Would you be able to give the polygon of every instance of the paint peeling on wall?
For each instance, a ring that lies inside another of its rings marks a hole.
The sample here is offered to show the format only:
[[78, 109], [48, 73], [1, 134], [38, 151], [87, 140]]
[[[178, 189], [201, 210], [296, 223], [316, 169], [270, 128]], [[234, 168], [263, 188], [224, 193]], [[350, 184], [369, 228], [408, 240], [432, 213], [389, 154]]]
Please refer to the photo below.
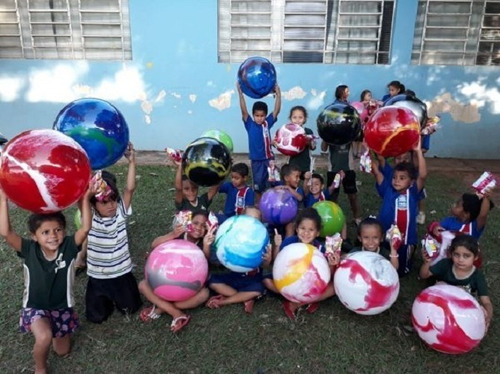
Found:
[[147, 99], [147, 96], [145, 92], [140, 92], [138, 95], [140, 101], [141, 99], [141, 108], [145, 115], [145, 120], [146, 124], [151, 124], [152, 121], [151, 114], [154, 108], [154, 104], [163, 102], [163, 98], [164, 99], [166, 95], [166, 91], [165, 90], [161, 90], [153, 101], [153, 102]]
[[319, 92], [315, 89], [312, 89], [311, 92], [312, 98], [308, 101], [306, 105], [307, 109], [312, 110], [316, 110], [321, 107], [324, 106], [324, 102], [326, 94], [326, 91], [323, 91]]
[[210, 106], [219, 110], [220, 111], [230, 108], [231, 104], [231, 97], [233, 93], [234, 95], [235, 90], [231, 90], [223, 93], [216, 98], [212, 99], [208, 102]]
[[295, 86], [290, 89], [290, 90], [282, 92], [282, 98], [289, 101], [297, 99], [302, 99], [308, 94], [299, 86]]
[[458, 87], [458, 91], [463, 95], [470, 99], [471, 104], [475, 104], [479, 108], [484, 107], [488, 103], [491, 105], [487, 108], [494, 114], [500, 114], [500, 92], [498, 88], [498, 84], [500, 84], [500, 77], [496, 81], [497, 86], [489, 88], [486, 84], [482, 84], [479, 82], [464, 83]]
[[177, 99], [181, 99], [182, 95], [181, 97], [181, 94], [175, 92], [171, 92], [173, 93], [170, 93], [170, 95]]
[[198, 96], [194, 94], [190, 94], [189, 96], [189, 100], [193, 103], [196, 101], [197, 97]]
[[481, 118], [479, 113], [477, 104], [472, 103], [468, 104], [463, 104], [453, 99], [450, 93], [444, 93], [430, 102], [426, 102], [428, 109], [428, 116], [432, 117], [442, 113], [449, 113], [455, 121], [467, 123], [472, 123], [479, 122]]

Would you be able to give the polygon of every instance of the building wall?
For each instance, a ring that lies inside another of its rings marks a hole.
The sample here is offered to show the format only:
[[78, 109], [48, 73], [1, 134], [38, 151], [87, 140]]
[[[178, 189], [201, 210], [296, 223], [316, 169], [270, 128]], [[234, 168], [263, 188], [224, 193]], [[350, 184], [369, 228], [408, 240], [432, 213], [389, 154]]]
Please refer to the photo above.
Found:
[[[235, 83], [239, 64], [222, 64], [217, 62], [217, 0], [149, 1], [130, 0], [133, 61], [122, 62], [73, 61], [53, 60], [0, 60], [0, 132], [9, 138], [26, 129], [51, 127], [60, 109], [69, 102], [81, 97], [98, 97], [112, 102], [124, 115], [130, 128], [132, 141], [140, 150], [160, 150], [169, 147], [182, 148], [206, 130], [216, 128], [226, 131], [232, 136], [236, 152], [248, 151], [246, 134], [242, 125]], [[432, 137], [430, 154], [442, 157], [475, 158], [500, 158], [498, 153], [500, 137], [500, 71], [499, 67], [415, 66], [410, 64], [417, 0], [397, 1], [392, 48], [392, 63], [386, 65], [275, 64], [283, 96], [283, 104], [278, 124], [285, 124], [291, 107], [295, 105], [305, 105], [309, 112], [308, 126], [316, 130], [315, 119], [323, 107], [333, 101], [334, 89], [339, 84], [349, 84], [352, 100], [356, 102], [362, 89], [369, 88], [378, 99], [385, 94], [387, 83], [395, 79], [401, 81], [427, 103], [431, 115], [441, 114], [441, 128]], [[272, 109], [274, 99], [270, 96], [264, 99]], [[246, 102], [251, 106], [253, 99]]]

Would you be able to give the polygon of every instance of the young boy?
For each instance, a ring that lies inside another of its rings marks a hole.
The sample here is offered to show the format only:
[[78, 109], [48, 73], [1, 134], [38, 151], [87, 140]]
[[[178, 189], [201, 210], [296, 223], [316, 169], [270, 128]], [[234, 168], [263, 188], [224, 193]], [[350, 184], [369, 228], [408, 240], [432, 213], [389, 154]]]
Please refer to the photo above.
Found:
[[377, 187], [379, 194], [383, 197], [383, 201], [379, 214], [379, 219], [383, 225], [384, 231], [387, 231], [394, 222], [401, 233], [403, 244], [398, 250], [399, 258], [399, 265], [398, 272], [400, 276], [407, 274], [411, 269], [411, 259], [417, 240], [417, 232], [416, 219], [418, 212], [418, 205], [419, 195], [423, 188], [427, 174], [426, 163], [421, 150], [419, 143], [414, 151], [418, 160], [418, 176], [415, 168], [412, 163], [404, 162], [395, 165], [392, 181], [389, 185], [385, 179], [384, 174], [380, 171], [378, 163], [374, 160], [373, 173], [376, 179]]
[[268, 181], [269, 177], [268, 173], [269, 161], [275, 159], [271, 149], [272, 139], [271, 141], [270, 130], [276, 121], [281, 108], [281, 92], [279, 87], [276, 83], [275, 90], [275, 106], [272, 114], [268, 115], [268, 108], [266, 102], [258, 101], [253, 104], [252, 111], [253, 119], [248, 113], [244, 96], [240, 86], [237, 83], [241, 113], [245, 128], [248, 134], [249, 156], [251, 161], [252, 175], [257, 204], [268, 185]]
[[305, 173], [304, 188], [304, 206], [305, 208], [313, 206], [316, 202], [321, 201], [328, 200], [330, 196], [334, 190], [334, 185], [333, 183], [327, 188], [324, 187], [324, 178], [320, 174], [307, 172]]
[[235, 163], [231, 169], [231, 182], [224, 182], [219, 189], [219, 193], [225, 193], [227, 196], [224, 208], [224, 212], [222, 216], [218, 216], [220, 225], [225, 219], [233, 216], [242, 214], [246, 206], [254, 205], [254, 190], [246, 185], [249, 172], [248, 166], [244, 163]]
[[[303, 188], [299, 187], [301, 171], [297, 165], [290, 164], [286, 164], [282, 166], [280, 173], [281, 173], [281, 179], [283, 184], [275, 187], [275, 188], [286, 189], [291, 192], [291, 193], [298, 203], [302, 202], [304, 198], [304, 193]], [[293, 236], [295, 232], [294, 222], [289, 222], [285, 227], [285, 237]], [[282, 228], [278, 228], [279, 231], [282, 232]]]
[[198, 192], [199, 188], [197, 184], [188, 179], [187, 176], [182, 174], [182, 167], [181, 163], [178, 163], [178, 167], [175, 179], [175, 206], [177, 211], [190, 210], [188, 211], [194, 212], [198, 210], [203, 210], [207, 211], [212, 201], [218, 190], [220, 185], [213, 186], [208, 189], [208, 191], [200, 196], [198, 196]]
[[32, 332], [35, 338], [35, 344], [32, 352], [35, 363], [35, 373], [46, 373], [51, 343], [57, 355], [63, 357], [69, 354], [71, 349], [70, 337], [79, 325], [78, 316], [74, 308], [73, 289], [73, 280], [75, 272], [75, 260], [78, 252], [87, 236], [91, 226], [90, 198], [94, 192], [88, 190], [79, 203], [82, 214], [82, 227], [71, 236], [66, 236], [66, 221], [64, 215], [60, 212], [45, 214], [31, 214], [28, 223], [31, 239], [21, 238], [11, 227], [9, 216], [8, 201], [4, 192], [0, 188], [0, 234], [24, 261], [24, 269], [25, 285], [21, 315], [20, 328], [22, 332]]

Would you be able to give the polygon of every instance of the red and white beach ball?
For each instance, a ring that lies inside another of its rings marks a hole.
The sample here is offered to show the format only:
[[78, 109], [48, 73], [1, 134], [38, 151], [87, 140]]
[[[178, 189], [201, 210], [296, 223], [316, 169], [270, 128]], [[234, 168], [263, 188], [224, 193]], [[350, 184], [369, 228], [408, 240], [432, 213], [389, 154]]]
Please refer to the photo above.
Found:
[[294, 156], [304, 151], [307, 146], [308, 141], [306, 136], [305, 131], [301, 126], [293, 123], [289, 123], [282, 126], [275, 134], [274, 141], [279, 152], [285, 155]]

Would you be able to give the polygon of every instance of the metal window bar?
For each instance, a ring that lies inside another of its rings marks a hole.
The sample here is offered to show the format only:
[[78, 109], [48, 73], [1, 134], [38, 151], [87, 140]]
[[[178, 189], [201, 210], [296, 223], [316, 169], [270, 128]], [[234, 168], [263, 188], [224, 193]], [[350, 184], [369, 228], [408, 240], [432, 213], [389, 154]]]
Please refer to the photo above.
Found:
[[[0, 20], [1, 18], [0, 26], [4, 26], [5, 30], [0, 33], [0, 45], [2, 46], [0, 50], [0, 56], [5, 58], [20, 57], [24, 57], [24, 53], [22, 39], [22, 32], [20, 26], [20, 18], [17, 5], [17, 0], [13, 0], [13, 8], [6, 7], [0, 11]], [[12, 40], [13, 41], [17, 39], [17, 43], [15, 44], [8, 41]], [[14, 27], [17, 31], [13, 31]]]

